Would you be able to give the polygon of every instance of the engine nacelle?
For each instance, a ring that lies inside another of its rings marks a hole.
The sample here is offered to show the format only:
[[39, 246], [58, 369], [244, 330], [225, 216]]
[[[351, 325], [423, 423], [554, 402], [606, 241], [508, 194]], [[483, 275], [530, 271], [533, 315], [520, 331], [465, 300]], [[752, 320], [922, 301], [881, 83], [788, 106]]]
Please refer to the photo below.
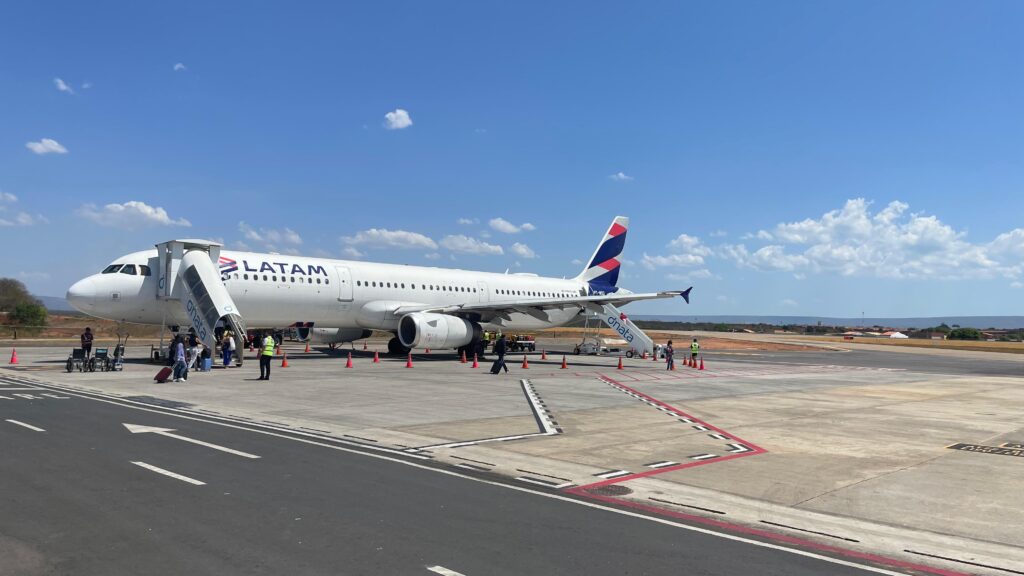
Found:
[[482, 333], [481, 327], [477, 323], [468, 321], [458, 317], [443, 314], [429, 313], [411, 313], [402, 317], [399, 322], [398, 337], [404, 346], [410, 348], [434, 348], [441, 349], [456, 348], [464, 346], [481, 337]]
[[297, 335], [301, 341], [308, 341], [312, 343], [327, 344], [332, 344], [349, 342], [360, 339], [367, 338], [372, 334], [371, 330], [359, 328], [297, 328]]

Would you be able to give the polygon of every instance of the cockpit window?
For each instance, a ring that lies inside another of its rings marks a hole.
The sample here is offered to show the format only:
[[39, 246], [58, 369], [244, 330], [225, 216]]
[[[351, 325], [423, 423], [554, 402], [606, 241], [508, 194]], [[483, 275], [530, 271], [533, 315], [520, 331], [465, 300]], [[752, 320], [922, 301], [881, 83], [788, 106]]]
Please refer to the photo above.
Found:
[[110, 274], [117, 273], [121, 268], [123, 264], [111, 264], [102, 271], [102, 274]]
[[149, 266], [145, 265], [139, 265], [140, 273], [140, 275], [145, 276], [151, 276], [151, 270]]
[[120, 273], [130, 275], [136, 275], [136, 266], [132, 264], [126, 264], [120, 271]]

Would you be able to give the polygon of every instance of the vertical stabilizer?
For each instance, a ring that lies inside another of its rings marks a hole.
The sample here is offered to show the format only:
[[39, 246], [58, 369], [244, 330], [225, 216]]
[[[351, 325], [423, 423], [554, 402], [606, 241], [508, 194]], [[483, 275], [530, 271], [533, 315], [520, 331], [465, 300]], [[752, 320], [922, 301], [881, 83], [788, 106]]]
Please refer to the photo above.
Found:
[[621, 266], [621, 255], [624, 248], [630, 218], [623, 216], [616, 216], [595, 250], [586, 267], [577, 279], [588, 284], [590, 293], [609, 293], [617, 291], [616, 286]]

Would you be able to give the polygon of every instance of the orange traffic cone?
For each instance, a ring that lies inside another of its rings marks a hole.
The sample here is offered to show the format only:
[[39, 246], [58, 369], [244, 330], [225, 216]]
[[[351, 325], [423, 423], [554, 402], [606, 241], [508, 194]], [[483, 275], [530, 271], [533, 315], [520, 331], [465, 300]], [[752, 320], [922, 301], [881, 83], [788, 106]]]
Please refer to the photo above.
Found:
[[352, 355], [350, 351], [348, 354], [347, 362], [345, 367], [348, 368], [353, 368], [352, 359]]
[[697, 364], [696, 359], [691, 356], [691, 360], [690, 367], [693, 368], [697, 368]]
[[542, 349], [541, 360], [547, 360], [546, 351]]
[[12, 348], [12, 354], [9, 363], [10, 364], [15, 365], [13, 364], [18, 364], [18, 360], [16, 350], [16, 348]]
[[281, 354], [281, 350], [280, 346], [276, 346], [278, 347], [275, 347], [275, 355], [279, 355]]
[[377, 351], [375, 351], [374, 354], [373, 362], [375, 363], [379, 363], [379, 356]]
[[700, 358], [699, 370], [705, 370], [705, 368], [702, 356], [702, 354]]
[[411, 352], [408, 354], [406, 368], [413, 368], [412, 358], [411, 356]]
[[430, 350], [429, 348], [425, 348], [425, 354], [430, 354]]
[[461, 354], [461, 356], [460, 363], [464, 363], [463, 364], [467, 363], [467, 359], [466, 354], [464, 349]]
[[563, 361], [562, 359], [561, 369], [567, 369], [567, 364], [565, 355], [563, 355]]
[[285, 352], [282, 359], [281, 368], [285, 368], [289, 367], [286, 352]]
[[521, 368], [524, 369], [529, 369], [529, 366], [527, 356], [524, 354], [523, 362]]
[[658, 355], [656, 352], [652, 354], [652, 361], [657, 362], [658, 360]]
[[647, 358], [646, 350], [642, 352], [641, 360], [646, 360]]
[[364, 340], [363, 346], [363, 350], [366, 351], [367, 349], [367, 344]]
[[623, 368], [623, 363], [622, 356], [619, 356], [618, 361], [617, 369], [620, 370], [624, 369]]
[[474, 354], [474, 359], [471, 368], [479, 368], [479, 366], [477, 354]]
[[308, 340], [305, 347], [305, 353], [309, 353], [311, 351], [310, 346]]
[[[674, 361], [673, 360], [671, 367], [671, 371], [675, 371], [676, 369], [676, 365]], [[668, 361], [666, 358], [666, 362]]]

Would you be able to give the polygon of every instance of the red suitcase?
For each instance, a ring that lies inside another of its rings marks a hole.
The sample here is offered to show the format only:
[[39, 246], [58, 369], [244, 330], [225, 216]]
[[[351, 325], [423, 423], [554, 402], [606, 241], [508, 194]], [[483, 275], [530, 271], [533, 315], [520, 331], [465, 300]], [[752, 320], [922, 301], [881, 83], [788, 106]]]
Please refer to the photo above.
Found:
[[164, 367], [158, 372], [154, 378], [155, 381], [159, 383], [164, 383], [171, 377], [172, 371], [172, 367]]

